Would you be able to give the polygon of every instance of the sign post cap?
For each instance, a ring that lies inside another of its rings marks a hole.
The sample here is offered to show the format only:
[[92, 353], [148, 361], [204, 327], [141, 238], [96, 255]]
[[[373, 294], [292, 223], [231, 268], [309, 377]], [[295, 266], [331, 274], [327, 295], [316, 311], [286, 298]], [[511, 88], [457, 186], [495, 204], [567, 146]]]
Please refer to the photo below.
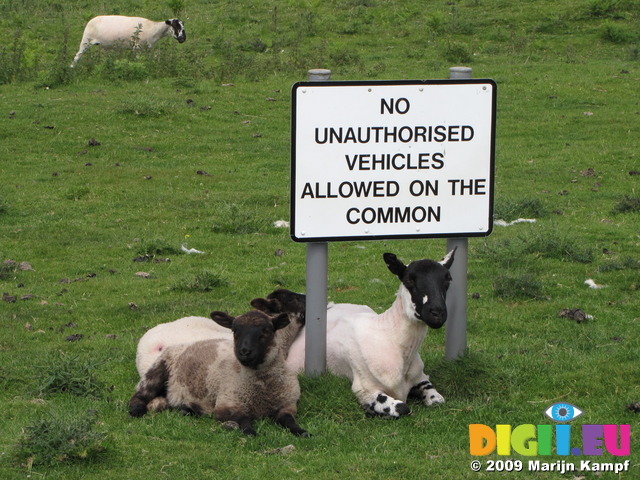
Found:
[[308, 81], [329, 81], [331, 76], [331, 70], [319, 68], [313, 69], [308, 70]]
[[455, 66], [450, 68], [450, 79], [468, 79], [472, 78], [472, 68], [463, 66]]

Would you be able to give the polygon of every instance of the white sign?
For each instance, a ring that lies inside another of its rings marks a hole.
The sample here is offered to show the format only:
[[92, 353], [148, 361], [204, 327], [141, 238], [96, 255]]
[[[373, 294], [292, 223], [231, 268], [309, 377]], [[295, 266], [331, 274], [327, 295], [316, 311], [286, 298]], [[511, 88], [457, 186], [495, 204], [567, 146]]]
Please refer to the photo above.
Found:
[[486, 236], [492, 231], [496, 87], [492, 80], [443, 80], [437, 81], [363, 82], [303, 82], [293, 85], [292, 98], [291, 226], [291, 238], [300, 242], [423, 237], [456, 237]]

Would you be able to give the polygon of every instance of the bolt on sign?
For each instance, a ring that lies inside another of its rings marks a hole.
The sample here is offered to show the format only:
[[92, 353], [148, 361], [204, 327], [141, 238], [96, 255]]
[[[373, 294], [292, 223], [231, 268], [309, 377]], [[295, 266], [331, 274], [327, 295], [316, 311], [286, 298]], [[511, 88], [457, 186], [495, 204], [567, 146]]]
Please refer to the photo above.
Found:
[[298, 242], [407, 238], [488, 236], [492, 229], [494, 173], [496, 86], [492, 80], [470, 79], [465, 80], [322, 82], [298, 82], [292, 88], [291, 212], [291, 238]]

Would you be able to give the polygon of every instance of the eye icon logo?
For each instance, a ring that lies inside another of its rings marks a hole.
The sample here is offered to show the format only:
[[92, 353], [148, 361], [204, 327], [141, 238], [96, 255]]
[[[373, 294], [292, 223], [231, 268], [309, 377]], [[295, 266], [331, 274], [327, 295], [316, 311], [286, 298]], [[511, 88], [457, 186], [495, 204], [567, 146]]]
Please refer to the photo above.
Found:
[[573, 420], [579, 416], [584, 412], [576, 407], [570, 404], [566, 403], [557, 403], [550, 406], [546, 409], [544, 413], [551, 419], [557, 422], [568, 422]]

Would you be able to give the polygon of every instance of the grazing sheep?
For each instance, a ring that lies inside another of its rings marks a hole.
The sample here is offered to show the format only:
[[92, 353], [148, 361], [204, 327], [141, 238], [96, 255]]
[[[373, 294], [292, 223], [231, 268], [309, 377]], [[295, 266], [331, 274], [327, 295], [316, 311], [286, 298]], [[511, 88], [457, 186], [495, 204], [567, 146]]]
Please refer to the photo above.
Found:
[[[189, 316], [170, 322], [157, 325], [146, 332], [138, 342], [136, 357], [136, 367], [141, 379], [161, 354], [168, 346], [210, 339], [225, 338], [233, 338], [230, 330], [219, 325], [210, 318], [195, 316]], [[289, 313], [290, 324], [278, 334], [282, 337], [282, 343], [286, 358], [290, 346], [305, 321], [304, 310], [305, 297], [283, 289], [272, 292], [266, 299], [256, 298], [251, 301], [251, 305], [256, 309], [271, 315], [278, 313]]]
[[[333, 374], [349, 378], [352, 382], [352, 389], [362, 407], [370, 414], [391, 418], [396, 418], [411, 413], [405, 401], [410, 396], [420, 398], [427, 406], [444, 402], [444, 398], [437, 392], [424, 372], [424, 364], [419, 354], [419, 349], [427, 333], [428, 327], [439, 328], [445, 323], [447, 316], [445, 297], [451, 278], [449, 271], [454, 259], [455, 248], [440, 262], [426, 259], [413, 262], [406, 266], [393, 254], [385, 253], [384, 259], [390, 271], [400, 279], [401, 284], [391, 308], [380, 315], [367, 306], [348, 304], [330, 304], [327, 313], [327, 368]], [[303, 331], [291, 346], [286, 364], [294, 371], [302, 372], [304, 368], [305, 350], [305, 336]]]
[[236, 318], [222, 312], [213, 312], [210, 317], [218, 324], [233, 331], [233, 338], [218, 338], [167, 346], [140, 381], [136, 391], [129, 403], [130, 416], [141, 417], [150, 409], [161, 409], [166, 406], [177, 408], [185, 412], [199, 415], [212, 413], [219, 422], [234, 422], [246, 435], [256, 435], [252, 425], [254, 420], [268, 417], [297, 436], [310, 436], [296, 422], [295, 417], [300, 391], [297, 375], [286, 368], [283, 344], [284, 337], [277, 333], [290, 324], [289, 316], [284, 313], [272, 318], [263, 312], [253, 310]]
[[153, 47], [158, 40], [167, 35], [171, 34], [180, 44], [187, 40], [183, 22], [178, 19], [172, 19], [160, 22], [153, 21], [145, 18], [113, 15], [93, 17], [86, 25], [79, 49], [70, 67], [74, 67], [84, 52], [92, 45], [100, 45], [108, 47], [120, 44], [126, 45], [133, 44], [134, 49], [143, 46]]

